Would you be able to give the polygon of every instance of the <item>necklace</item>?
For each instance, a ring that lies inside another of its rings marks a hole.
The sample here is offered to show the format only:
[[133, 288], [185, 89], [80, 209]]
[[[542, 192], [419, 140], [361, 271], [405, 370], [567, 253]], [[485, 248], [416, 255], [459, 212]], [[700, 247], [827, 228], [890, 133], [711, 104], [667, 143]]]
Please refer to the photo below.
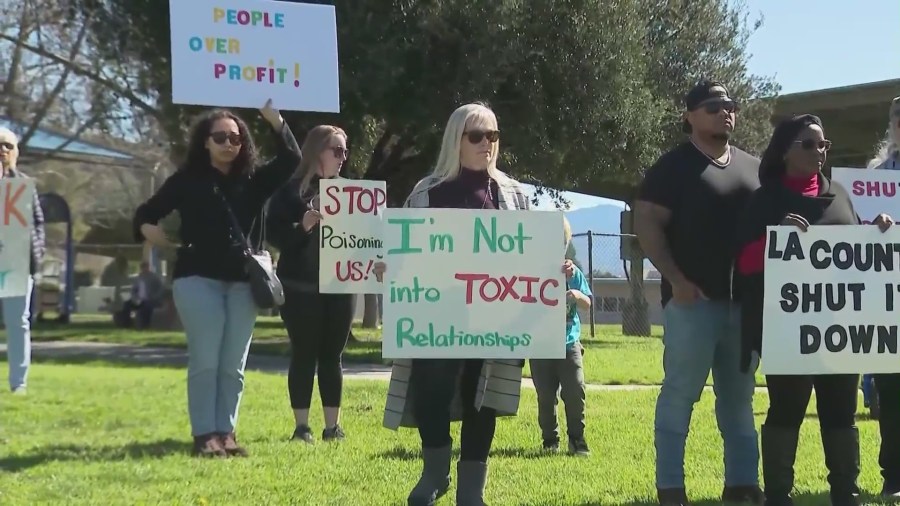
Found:
[[713, 158], [704, 151], [695, 143], [693, 139], [690, 139], [690, 141], [694, 147], [706, 157], [713, 164], [721, 168], [725, 167], [730, 163], [731, 153], [730, 146], [727, 146], [728, 148], [726, 152], [727, 157], [725, 161], [721, 162], [717, 159]]

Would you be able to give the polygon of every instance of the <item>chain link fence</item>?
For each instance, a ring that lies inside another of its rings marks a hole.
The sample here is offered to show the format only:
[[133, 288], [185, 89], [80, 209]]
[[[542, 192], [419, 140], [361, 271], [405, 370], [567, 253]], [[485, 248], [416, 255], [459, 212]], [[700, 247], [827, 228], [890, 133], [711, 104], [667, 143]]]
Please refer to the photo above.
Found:
[[589, 325], [591, 337], [595, 336], [595, 325], [605, 325], [620, 328], [623, 335], [650, 336], [652, 325], [662, 325], [662, 310], [660, 302], [660, 275], [641, 254], [636, 236], [629, 234], [614, 234], [589, 231], [573, 235], [568, 255], [582, 271], [589, 281], [593, 294], [592, 310], [581, 314], [582, 322]]

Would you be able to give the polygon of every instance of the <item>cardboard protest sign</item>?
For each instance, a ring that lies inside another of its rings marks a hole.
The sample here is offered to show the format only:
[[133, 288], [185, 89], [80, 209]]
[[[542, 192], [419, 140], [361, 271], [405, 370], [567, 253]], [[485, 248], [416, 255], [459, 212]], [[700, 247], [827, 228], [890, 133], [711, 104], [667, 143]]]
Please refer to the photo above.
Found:
[[838, 182], [846, 189], [857, 212], [865, 224], [871, 223], [880, 213], [885, 213], [893, 217], [900, 217], [900, 175], [900, 171], [888, 170], [877, 170], [850, 168], [832, 168], [832, 179]]
[[382, 219], [386, 205], [386, 186], [384, 181], [347, 180], [343, 179], [321, 179], [320, 184], [320, 211], [323, 215], [320, 225], [320, 258], [319, 287], [321, 293], [345, 293], [352, 294], [381, 293], [382, 285], [372, 272], [374, 262], [381, 259], [383, 238]]
[[565, 251], [562, 213], [537, 211], [492, 211], [449, 209], [404, 209], [385, 209], [384, 228], [384, 249], [387, 268], [384, 287], [383, 357], [388, 358], [565, 358], [566, 284], [561, 270]]
[[34, 183], [31, 179], [17, 178], [1, 178], [0, 183], [0, 298], [22, 296], [27, 294], [31, 259], [31, 232], [33, 225], [33, 195], [35, 191]]
[[900, 228], [893, 227], [883, 234], [875, 225], [854, 226], [812, 226], [805, 233], [788, 226], [769, 227], [766, 246], [762, 362], [762, 373], [787, 375], [820, 374], [900, 373], [900, 356], [898, 352], [898, 335], [900, 299]]
[[335, 8], [331, 6], [264, 0], [170, 0], [172, 93], [172, 102], [178, 104], [259, 108], [270, 98], [280, 110], [339, 112], [338, 62]]

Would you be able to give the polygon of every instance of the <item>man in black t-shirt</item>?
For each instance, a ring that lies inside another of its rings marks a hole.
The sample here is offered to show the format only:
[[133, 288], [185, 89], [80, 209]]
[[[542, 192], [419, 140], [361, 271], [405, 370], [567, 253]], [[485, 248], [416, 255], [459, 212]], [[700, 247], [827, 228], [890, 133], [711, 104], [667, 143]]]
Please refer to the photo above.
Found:
[[664, 343], [664, 380], [657, 403], [655, 420], [656, 480], [660, 505], [669, 506], [688, 504], [684, 484], [684, 449], [694, 404], [698, 401], [711, 370], [716, 394], [716, 416], [724, 441], [725, 465], [724, 502], [761, 504], [762, 496], [758, 484], [758, 447], [752, 407], [755, 363], [750, 373], [741, 373], [739, 366], [741, 350], [738, 294], [733, 293], [731, 274], [734, 251], [734, 232], [738, 217], [751, 193], [758, 187], [758, 159], [728, 144], [738, 108], [722, 84], [704, 79], [685, 96], [684, 129], [691, 139], [663, 155], [646, 173], [635, 204], [635, 230], [643, 250], [662, 275], [662, 300], [665, 318]]

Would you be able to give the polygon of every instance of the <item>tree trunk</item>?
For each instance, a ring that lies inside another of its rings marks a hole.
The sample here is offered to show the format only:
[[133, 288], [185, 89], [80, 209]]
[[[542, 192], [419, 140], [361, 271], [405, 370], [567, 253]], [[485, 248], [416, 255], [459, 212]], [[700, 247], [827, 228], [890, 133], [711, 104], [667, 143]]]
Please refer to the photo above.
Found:
[[378, 300], [378, 296], [375, 294], [364, 294], [364, 310], [362, 324], [362, 328], [372, 329], [377, 327], [379, 321]]

